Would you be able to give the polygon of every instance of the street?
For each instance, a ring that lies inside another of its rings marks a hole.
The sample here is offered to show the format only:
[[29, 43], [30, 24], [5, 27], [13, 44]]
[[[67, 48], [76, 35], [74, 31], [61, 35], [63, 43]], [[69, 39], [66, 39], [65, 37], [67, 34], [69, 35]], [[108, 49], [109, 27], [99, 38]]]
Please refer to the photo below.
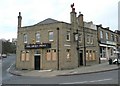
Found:
[[9, 58], [7, 58], [3, 59], [3, 65], [2, 63], [3, 68], [2, 73], [2, 79], [3, 79], [2, 83], [5, 84], [118, 84], [118, 70], [109, 71], [105, 72], [94, 73], [90, 74], [79, 75], [67, 76], [63, 76], [47, 77], [37, 77], [21, 76], [17, 76], [9, 74], [8, 71], [11, 66], [15, 61], [15, 55], [13, 56], [9, 56]]

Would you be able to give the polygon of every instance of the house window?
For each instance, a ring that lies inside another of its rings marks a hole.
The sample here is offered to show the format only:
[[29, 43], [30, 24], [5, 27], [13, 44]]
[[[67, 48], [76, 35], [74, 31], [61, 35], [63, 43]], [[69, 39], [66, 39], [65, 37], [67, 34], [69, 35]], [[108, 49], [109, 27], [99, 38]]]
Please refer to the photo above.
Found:
[[109, 39], [108, 36], [108, 32], [106, 32], [106, 39], [108, 40]]
[[103, 31], [100, 31], [100, 38], [103, 38]]
[[115, 42], [118, 42], [118, 38], [116, 34], [115, 37]]
[[90, 41], [90, 35], [87, 35], [87, 42], [89, 45]]
[[40, 33], [36, 33], [36, 42], [40, 42]]
[[91, 38], [91, 44], [93, 44], [94, 40], [93, 42], [94, 39], [92, 35]]
[[115, 35], [111, 34], [111, 40], [114, 41], [114, 36]]
[[66, 40], [66, 41], [70, 41], [70, 31], [67, 31]]
[[24, 34], [24, 39], [23, 37], [24, 41], [23, 39], [24, 43], [27, 43], [28, 38], [27, 40], [27, 34]]
[[53, 41], [53, 31], [49, 31], [49, 41]]

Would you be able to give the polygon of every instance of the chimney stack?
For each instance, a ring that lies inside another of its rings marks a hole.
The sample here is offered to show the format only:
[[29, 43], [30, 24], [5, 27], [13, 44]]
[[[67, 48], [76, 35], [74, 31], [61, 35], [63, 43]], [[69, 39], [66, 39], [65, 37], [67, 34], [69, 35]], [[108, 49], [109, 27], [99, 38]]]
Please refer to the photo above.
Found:
[[77, 21], [76, 18], [77, 20], [76, 16], [75, 7], [74, 9], [74, 4], [75, 3], [71, 4], [72, 12], [69, 14], [71, 14], [70, 18], [71, 16], [70, 20], [71, 18], [71, 24], [75, 26], [75, 25]]
[[22, 19], [21, 12], [19, 12], [18, 21], [18, 30], [21, 26], [21, 23]]
[[79, 25], [82, 27], [84, 26], [84, 22], [83, 19], [84, 21], [83, 17], [83, 13], [82, 15], [80, 11], [79, 13], [78, 20]]

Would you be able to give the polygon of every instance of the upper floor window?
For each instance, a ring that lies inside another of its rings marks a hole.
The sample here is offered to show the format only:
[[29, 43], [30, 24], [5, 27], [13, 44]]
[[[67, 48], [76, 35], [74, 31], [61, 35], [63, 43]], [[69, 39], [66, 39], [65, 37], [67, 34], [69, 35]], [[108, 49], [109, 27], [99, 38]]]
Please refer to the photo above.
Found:
[[66, 41], [70, 41], [70, 31], [67, 31], [66, 37]]
[[108, 37], [108, 32], [106, 32], [106, 38], [108, 41], [109, 37], [108, 39], [109, 35]]
[[27, 40], [27, 34], [24, 34], [24, 38], [23, 39], [24, 43], [27, 43], [28, 38]]
[[115, 35], [111, 34], [111, 40], [114, 41], [114, 36]]
[[87, 35], [87, 42], [89, 45], [90, 41], [90, 35]]
[[53, 31], [49, 31], [48, 35], [49, 33], [49, 41], [53, 41]]
[[79, 34], [78, 40], [79, 38], [79, 43], [83, 42], [82, 41], [82, 34]]
[[115, 39], [115, 41], [118, 42], [118, 36], [116, 34]]
[[40, 42], [40, 33], [36, 33], [36, 42]]
[[90, 38], [91, 42], [92, 45], [94, 41], [94, 40], [93, 36], [91, 36], [91, 40]]
[[103, 38], [103, 31], [100, 31], [100, 38]]

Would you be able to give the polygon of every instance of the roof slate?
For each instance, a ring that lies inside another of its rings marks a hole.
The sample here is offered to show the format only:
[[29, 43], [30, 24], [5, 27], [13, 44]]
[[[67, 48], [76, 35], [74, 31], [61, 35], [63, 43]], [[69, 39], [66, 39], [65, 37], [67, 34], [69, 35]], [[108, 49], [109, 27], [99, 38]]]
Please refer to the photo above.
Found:
[[39, 25], [44, 24], [48, 24], [60, 22], [60, 21], [55, 20], [50, 18], [48, 18], [36, 24]]

